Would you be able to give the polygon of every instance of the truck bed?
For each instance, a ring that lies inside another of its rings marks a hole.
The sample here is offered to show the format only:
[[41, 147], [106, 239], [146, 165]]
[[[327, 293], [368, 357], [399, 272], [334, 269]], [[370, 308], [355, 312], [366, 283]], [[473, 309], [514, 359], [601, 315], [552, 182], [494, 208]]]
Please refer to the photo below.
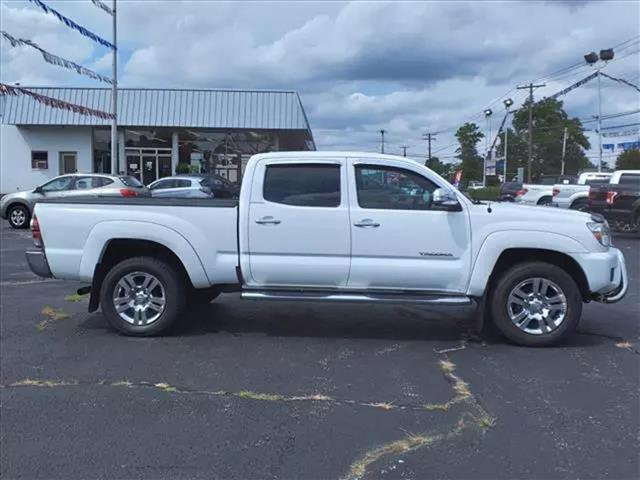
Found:
[[110, 242], [122, 239], [152, 242], [165, 246], [175, 252], [185, 265], [195, 287], [204, 288], [214, 284], [237, 283], [236, 267], [238, 263], [238, 201], [222, 199], [85, 197], [76, 198], [48, 199], [37, 203], [35, 210], [41, 229], [50, 269], [56, 278], [73, 279], [90, 282], [93, 277], [95, 268]]

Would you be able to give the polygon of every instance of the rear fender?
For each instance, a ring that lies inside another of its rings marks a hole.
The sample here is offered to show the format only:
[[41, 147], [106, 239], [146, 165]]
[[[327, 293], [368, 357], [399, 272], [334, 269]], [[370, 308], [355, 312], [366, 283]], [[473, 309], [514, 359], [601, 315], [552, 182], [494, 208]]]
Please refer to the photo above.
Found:
[[80, 280], [90, 282], [94, 280], [94, 274], [105, 274], [98, 271], [100, 263], [109, 242], [116, 239], [143, 240], [155, 242], [171, 250], [181, 261], [194, 287], [199, 288], [205, 288], [211, 285], [201, 261], [192, 245], [179, 233], [167, 227], [148, 222], [118, 220], [120, 221], [107, 221], [96, 224], [89, 234], [83, 249], [79, 272]]

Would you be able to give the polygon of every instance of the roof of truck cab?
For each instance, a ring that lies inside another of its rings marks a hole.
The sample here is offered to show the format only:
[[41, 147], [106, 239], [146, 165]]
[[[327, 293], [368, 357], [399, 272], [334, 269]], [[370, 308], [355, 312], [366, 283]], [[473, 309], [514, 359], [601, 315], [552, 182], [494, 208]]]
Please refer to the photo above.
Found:
[[267, 159], [271, 158], [276, 159], [285, 159], [289, 158], [293, 159], [310, 158], [369, 158], [399, 160], [406, 160], [420, 163], [409, 158], [397, 155], [393, 155], [370, 152], [354, 151], [289, 151], [285, 152], [275, 152], [256, 154], [253, 158]]

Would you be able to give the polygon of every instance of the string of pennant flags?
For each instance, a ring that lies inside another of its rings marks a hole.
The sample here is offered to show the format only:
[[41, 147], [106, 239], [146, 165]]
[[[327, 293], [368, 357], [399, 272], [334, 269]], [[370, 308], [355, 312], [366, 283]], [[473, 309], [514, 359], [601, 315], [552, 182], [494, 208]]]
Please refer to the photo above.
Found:
[[28, 46], [37, 50], [41, 53], [44, 60], [48, 63], [66, 68], [71, 70], [75, 70], [78, 74], [87, 76], [95, 80], [110, 84], [113, 84], [113, 80], [103, 75], [99, 74], [76, 63], [53, 54], [41, 48], [40, 46], [28, 39], [16, 38], [5, 31], [1, 30], [0, 33], [13, 47], [24, 46]]
[[[81, 115], [92, 116], [103, 119], [116, 119], [115, 114], [90, 108], [37, 93], [26, 88], [0, 83], [0, 95], [9, 95], [13, 96], [22, 95], [28, 96], [40, 103], [52, 108], [67, 110]], [[115, 85], [114, 79], [109, 78], [74, 62], [48, 52], [31, 40], [15, 37], [4, 31], [0, 31], [1, 37], [7, 40], [13, 47], [26, 46], [33, 48], [40, 52], [44, 60], [51, 64], [73, 70], [80, 74], [105, 83]], [[84, 36], [106, 47], [110, 48], [115, 52], [116, 46], [48, 6], [41, 0], [28, 0], [39, 7], [47, 13], [55, 16], [68, 27], [77, 31]], [[94, 5], [113, 16], [115, 12], [100, 0], [91, 0]]]
[[24, 95], [29, 96], [38, 102], [53, 108], [62, 109], [82, 115], [93, 116], [103, 119], [111, 119], [115, 118], [114, 114], [90, 108], [75, 104], [51, 97], [40, 94], [19, 86], [13, 86], [2, 83], [0, 83], [0, 95], [13, 95], [11, 96]]
[[93, 4], [107, 13], [111, 15], [113, 15], [113, 10], [101, 1], [99, 0], [91, 0]]
[[[70, 19], [54, 9], [45, 4], [42, 0], [28, 0], [39, 7], [47, 13], [55, 16], [68, 27], [74, 29], [84, 36], [104, 46], [114, 50], [117, 48], [112, 43], [106, 40]], [[112, 10], [110, 14], [113, 14]], [[95, 0], [93, 3], [96, 4]]]

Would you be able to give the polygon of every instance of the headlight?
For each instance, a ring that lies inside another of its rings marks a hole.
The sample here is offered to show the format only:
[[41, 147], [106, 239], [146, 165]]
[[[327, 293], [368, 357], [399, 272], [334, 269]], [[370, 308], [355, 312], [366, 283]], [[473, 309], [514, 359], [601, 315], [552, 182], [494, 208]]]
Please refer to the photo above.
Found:
[[611, 246], [611, 238], [609, 226], [606, 221], [602, 223], [598, 222], [590, 222], [586, 224], [589, 229], [600, 244], [606, 247]]

